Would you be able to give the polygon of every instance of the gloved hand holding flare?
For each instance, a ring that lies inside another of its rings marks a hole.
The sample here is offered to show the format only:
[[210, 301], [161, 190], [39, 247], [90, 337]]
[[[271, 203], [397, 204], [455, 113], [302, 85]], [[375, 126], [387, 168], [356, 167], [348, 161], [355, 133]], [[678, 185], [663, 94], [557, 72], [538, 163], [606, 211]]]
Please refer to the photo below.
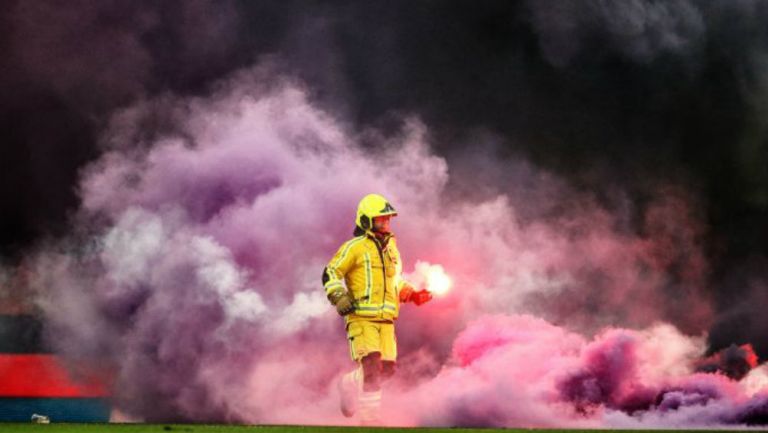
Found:
[[425, 289], [417, 290], [410, 285], [403, 288], [400, 293], [400, 302], [412, 302], [419, 306], [427, 302], [433, 298], [433, 295], [442, 296], [446, 294], [450, 289], [452, 285], [452, 281], [446, 273], [441, 265], [434, 265], [424, 262], [417, 262], [415, 269], [417, 277], [415, 280], [421, 281], [426, 288]]

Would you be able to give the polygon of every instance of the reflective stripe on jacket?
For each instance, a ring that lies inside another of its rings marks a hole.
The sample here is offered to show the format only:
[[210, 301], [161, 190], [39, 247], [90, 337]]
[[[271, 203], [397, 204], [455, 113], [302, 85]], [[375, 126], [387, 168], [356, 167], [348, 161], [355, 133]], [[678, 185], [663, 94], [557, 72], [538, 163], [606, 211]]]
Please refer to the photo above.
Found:
[[327, 294], [337, 289], [346, 287], [356, 301], [356, 311], [346, 317], [348, 322], [356, 320], [395, 320], [399, 313], [399, 292], [406, 283], [402, 278], [402, 264], [394, 236], [390, 237], [384, 248], [380, 249], [377, 242], [367, 234], [349, 240], [340, 247], [325, 269], [324, 286]]

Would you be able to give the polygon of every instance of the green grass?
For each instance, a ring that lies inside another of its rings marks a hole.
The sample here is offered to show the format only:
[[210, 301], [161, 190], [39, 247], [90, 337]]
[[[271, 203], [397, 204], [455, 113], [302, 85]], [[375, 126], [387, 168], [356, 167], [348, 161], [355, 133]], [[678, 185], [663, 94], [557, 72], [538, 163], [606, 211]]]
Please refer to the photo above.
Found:
[[[306, 426], [253, 426], [231, 425], [181, 424], [111, 424], [89, 423], [81, 424], [59, 423], [49, 424], [17, 423], [0, 423], [0, 432], [5, 433], [27, 432], [60, 433], [141, 433], [277, 433], [289, 433], [294, 432], [307, 433], [311, 432], [326, 433], [353, 433], [364, 432], [373, 433], [377, 432], [386, 433], [491, 433], [495, 432], [514, 433], [531, 433], [533, 430], [521, 429], [480, 429], [458, 428], [382, 428], [360, 427]], [[536, 429], [535, 433], [586, 433], [619, 432], [622, 430], [576, 430]], [[703, 433], [707, 430], [667, 430], [667, 432], [682, 433], [688, 432]], [[625, 432], [637, 433], [643, 430], [625, 430]], [[652, 433], [663, 433], [665, 430], [653, 430]]]

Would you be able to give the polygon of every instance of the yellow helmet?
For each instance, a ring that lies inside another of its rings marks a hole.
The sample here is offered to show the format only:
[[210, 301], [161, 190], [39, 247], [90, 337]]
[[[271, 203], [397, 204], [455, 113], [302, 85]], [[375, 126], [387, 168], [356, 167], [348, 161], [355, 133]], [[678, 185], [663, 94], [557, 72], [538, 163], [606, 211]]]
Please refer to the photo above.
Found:
[[358, 206], [356, 221], [357, 226], [366, 231], [372, 229], [372, 222], [374, 217], [390, 215], [395, 217], [398, 213], [385, 198], [377, 194], [369, 194], [362, 199]]

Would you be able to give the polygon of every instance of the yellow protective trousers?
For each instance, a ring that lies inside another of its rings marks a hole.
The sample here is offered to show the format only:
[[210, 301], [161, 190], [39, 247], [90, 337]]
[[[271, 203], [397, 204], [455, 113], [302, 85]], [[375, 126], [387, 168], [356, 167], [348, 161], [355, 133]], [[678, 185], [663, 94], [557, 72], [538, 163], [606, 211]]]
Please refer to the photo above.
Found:
[[347, 332], [351, 356], [354, 361], [359, 361], [370, 353], [380, 352], [382, 361], [396, 361], [397, 357], [397, 344], [394, 323], [390, 322], [383, 322], [356, 320], [347, 324]]

